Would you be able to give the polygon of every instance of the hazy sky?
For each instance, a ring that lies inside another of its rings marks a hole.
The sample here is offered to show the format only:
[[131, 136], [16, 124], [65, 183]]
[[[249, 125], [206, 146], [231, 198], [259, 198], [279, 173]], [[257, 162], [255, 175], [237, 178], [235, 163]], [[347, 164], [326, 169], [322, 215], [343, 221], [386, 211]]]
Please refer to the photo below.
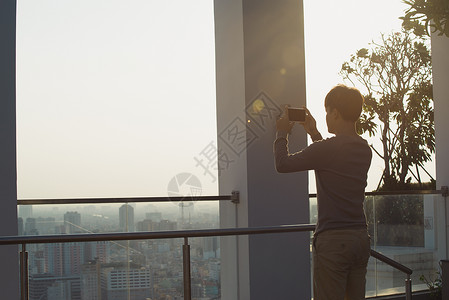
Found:
[[[19, 0], [18, 4], [17, 55], [18, 175], [19, 198], [50, 197], [78, 197], [167, 196], [167, 183], [178, 173], [196, 171], [194, 157], [216, 136], [213, 5], [211, 1], [119, 1]], [[208, 194], [217, 194], [216, 184], [203, 179], [203, 188], [209, 190]]]
[[[216, 138], [214, 30], [213, 0], [158, 0], [18, 0], [17, 43], [17, 116], [18, 144], [18, 198], [29, 198], [167, 196], [167, 184], [179, 173], [192, 173], [200, 179], [204, 194], [213, 195], [218, 193], [217, 183], [196, 166], [195, 157]], [[401, 27], [398, 19], [405, 7], [400, 0], [368, 1], [364, 0], [324, 1], [304, 0], [305, 14], [307, 88], [308, 106], [317, 119], [321, 132], [325, 133], [323, 97], [333, 85], [342, 81], [338, 74], [341, 64], [357, 49], [365, 47], [382, 32], [388, 33]], [[370, 172], [368, 191], [375, 188], [383, 167], [375, 160]]]

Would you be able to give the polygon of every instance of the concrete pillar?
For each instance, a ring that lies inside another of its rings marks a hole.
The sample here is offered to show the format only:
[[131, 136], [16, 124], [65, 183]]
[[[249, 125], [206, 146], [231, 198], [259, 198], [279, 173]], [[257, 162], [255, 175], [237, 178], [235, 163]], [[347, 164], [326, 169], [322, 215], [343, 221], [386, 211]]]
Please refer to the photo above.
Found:
[[[432, 56], [432, 66], [434, 90], [433, 90], [435, 114], [435, 129], [436, 151], [436, 184], [438, 190], [442, 186], [449, 186], [449, 136], [447, 132], [449, 125], [449, 54], [449, 38], [445, 36], [437, 36], [437, 34], [432, 34], [431, 44]], [[438, 244], [442, 247], [449, 249], [449, 231], [447, 227], [449, 223], [449, 205], [442, 202], [440, 209], [445, 212], [446, 221], [443, 219], [439, 222], [445, 222], [445, 233], [446, 242]], [[449, 258], [446, 250], [446, 254], [445, 258]]]
[[[16, 126], [15, 103], [15, 59], [16, 21], [16, 4], [15, 0], [5, 0], [0, 2], [0, 117], [0, 236], [17, 235], [17, 204], [16, 181]], [[17, 246], [0, 246], [1, 265], [0, 272], [0, 289], [2, 293], [2, 299], [18, 299], [19, 295], [18, 291], [19, 283]]]
[[[309, 223], [308, 181], [307, 173], [279, 174], [275, 171], [273, 155], [273, 143], [275, 136], [275, 121], [285, 103], [298, 107], [305, 105], [305, 81], [303, 15], [302, 1], [292, 0], [230, 0], [224, 1], [216, 0], [215, 5], [217, 116], [219, 160], [219, 194], [230, 194], [234, 189], [240, 192], [240, 204], [220, 203], [220, 227], [252, 227], [287, 224]], [[221, 240], [222, 299], [310, 299], [310, 233], [301, 233], [252, 236], [235, 238], [227, 237]], [[306, 136], [301, 127], [294, 128], [289, 150], [295, 151], [306, 145]]]

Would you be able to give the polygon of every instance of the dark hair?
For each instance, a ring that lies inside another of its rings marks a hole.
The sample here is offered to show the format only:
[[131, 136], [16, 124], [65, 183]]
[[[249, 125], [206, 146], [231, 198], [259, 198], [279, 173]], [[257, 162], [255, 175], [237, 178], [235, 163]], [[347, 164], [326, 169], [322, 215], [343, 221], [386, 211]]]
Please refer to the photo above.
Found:
[[341, 84], [339, 84], [332, 88], [326, 96], [325, 99], [325, 106], [333, 109], [337, 109], [340, 114], [344, 120], [349, 121], [356, 122], [360, 116], [362, 111], [362, 107], [364, 102], [364, 98], [358, 89]]

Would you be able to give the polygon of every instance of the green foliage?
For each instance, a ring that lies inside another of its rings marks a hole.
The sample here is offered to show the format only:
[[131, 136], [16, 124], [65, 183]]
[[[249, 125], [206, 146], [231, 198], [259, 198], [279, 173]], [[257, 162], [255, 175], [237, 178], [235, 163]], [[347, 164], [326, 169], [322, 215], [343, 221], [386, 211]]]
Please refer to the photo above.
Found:
[[381, 195], [375, 197], [374, 201], [366, 203], [366, 207], [365, 208], [367, 216], [374, 215], [372, 206], [375, 202], [376, 216], [376, 224], [399, 225], [423, 225], [423, 216], [424, 212], [423, 201], [419, 195], [415, 196], [407, 195]]
[[[426, 33], [430, 35], [427, 31], [427, 29], [430, 25], [434, 32], [438, 32], [438, 35], [445, 35], [449, 38], [449, 0], [407, 0], [403, 3], [409, 4], [410, 8], [406, 10], [405, 15], [402, 19], [404, 28], [408, 30], [412, 29], [416, 35], [422, 35]], [[425, 30], [423, 29], [422, 23], [423, 21]]]
[[421, 184], [419, 169], [424, 170], [423, 163], [429, 161], [435, 149], [433, 107], [431, 60], [428, 37], [421, 35], [415, 35], [412, 30], [402, 30], [387, 36], [382, 35], [380, 43], [372, 42], [370, 49], [362, 48], [350, 57], [349, 61], [343, 63], [340, 73], [343, 78], [361, 86], [361, 90], [366, 90], [365, 101], [361, 118], [357, 124], [358, 133], [368, 133], [371, 137], [379, 133], [383, 150], [373, 149], [384, 161], [383, 185], [393, 190], [403, 189], [411, 180], [410, 174]]
[[443, 284], [440, 272], [436, 272], [436, 278], [433, 280], [423, 275], [420, 276], [420, 280], [426, 284], [430, 292], [430, 297], [431, 299], [440, 300], [442, 299], [442, 286]]

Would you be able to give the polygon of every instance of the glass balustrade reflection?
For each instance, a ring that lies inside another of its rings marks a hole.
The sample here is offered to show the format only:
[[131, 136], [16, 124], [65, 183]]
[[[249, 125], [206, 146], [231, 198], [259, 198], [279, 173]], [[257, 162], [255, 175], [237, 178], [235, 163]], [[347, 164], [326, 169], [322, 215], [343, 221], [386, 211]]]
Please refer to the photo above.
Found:
[[[422, 194], [418, 195], [386, 195], [366, 196], [365, 201], [365, 209], [371, 241], [372, 249], [377, 251], [412, 269], [413, 273], [411, 277], [414, 291], [427, 289], [425, 282], [420, 278], [424, 277], [430, 281], [434, 281], [439, 275], [439, 261], [445, 257], [444, 248], [445, 243], [444, 230], [444, 198], [437, 194]], [[370, 258], [367, 273], [367, 296], [376, 296], [400, 293], [404, 293], [405, 274], [378, 260]], [[317, 203], [316, 198], [310, 198], [310, 223], [316, 223], [317, 217]]]
[[[182, 256], [183, 239], [163, 239], [161, 240], [143, 240], [76, 243], [33, 244], [27, 245], [29, 256], [29, 281], [30, 299], [152, 299], [181, 298], [183, 293]], [[202, 202], [187, 206], [175, 205], [171, 203], [158, 204], [138, 203], [87, 205], [19, 205], [19, 230], [21, 235], [40, 235], [120, 232], [218, 228], [218, 202]], [[191, 249], [192, 293], [193, 298], [214, 299], [220, 296], [220, 248], [219, 237], [189, 238]]]

